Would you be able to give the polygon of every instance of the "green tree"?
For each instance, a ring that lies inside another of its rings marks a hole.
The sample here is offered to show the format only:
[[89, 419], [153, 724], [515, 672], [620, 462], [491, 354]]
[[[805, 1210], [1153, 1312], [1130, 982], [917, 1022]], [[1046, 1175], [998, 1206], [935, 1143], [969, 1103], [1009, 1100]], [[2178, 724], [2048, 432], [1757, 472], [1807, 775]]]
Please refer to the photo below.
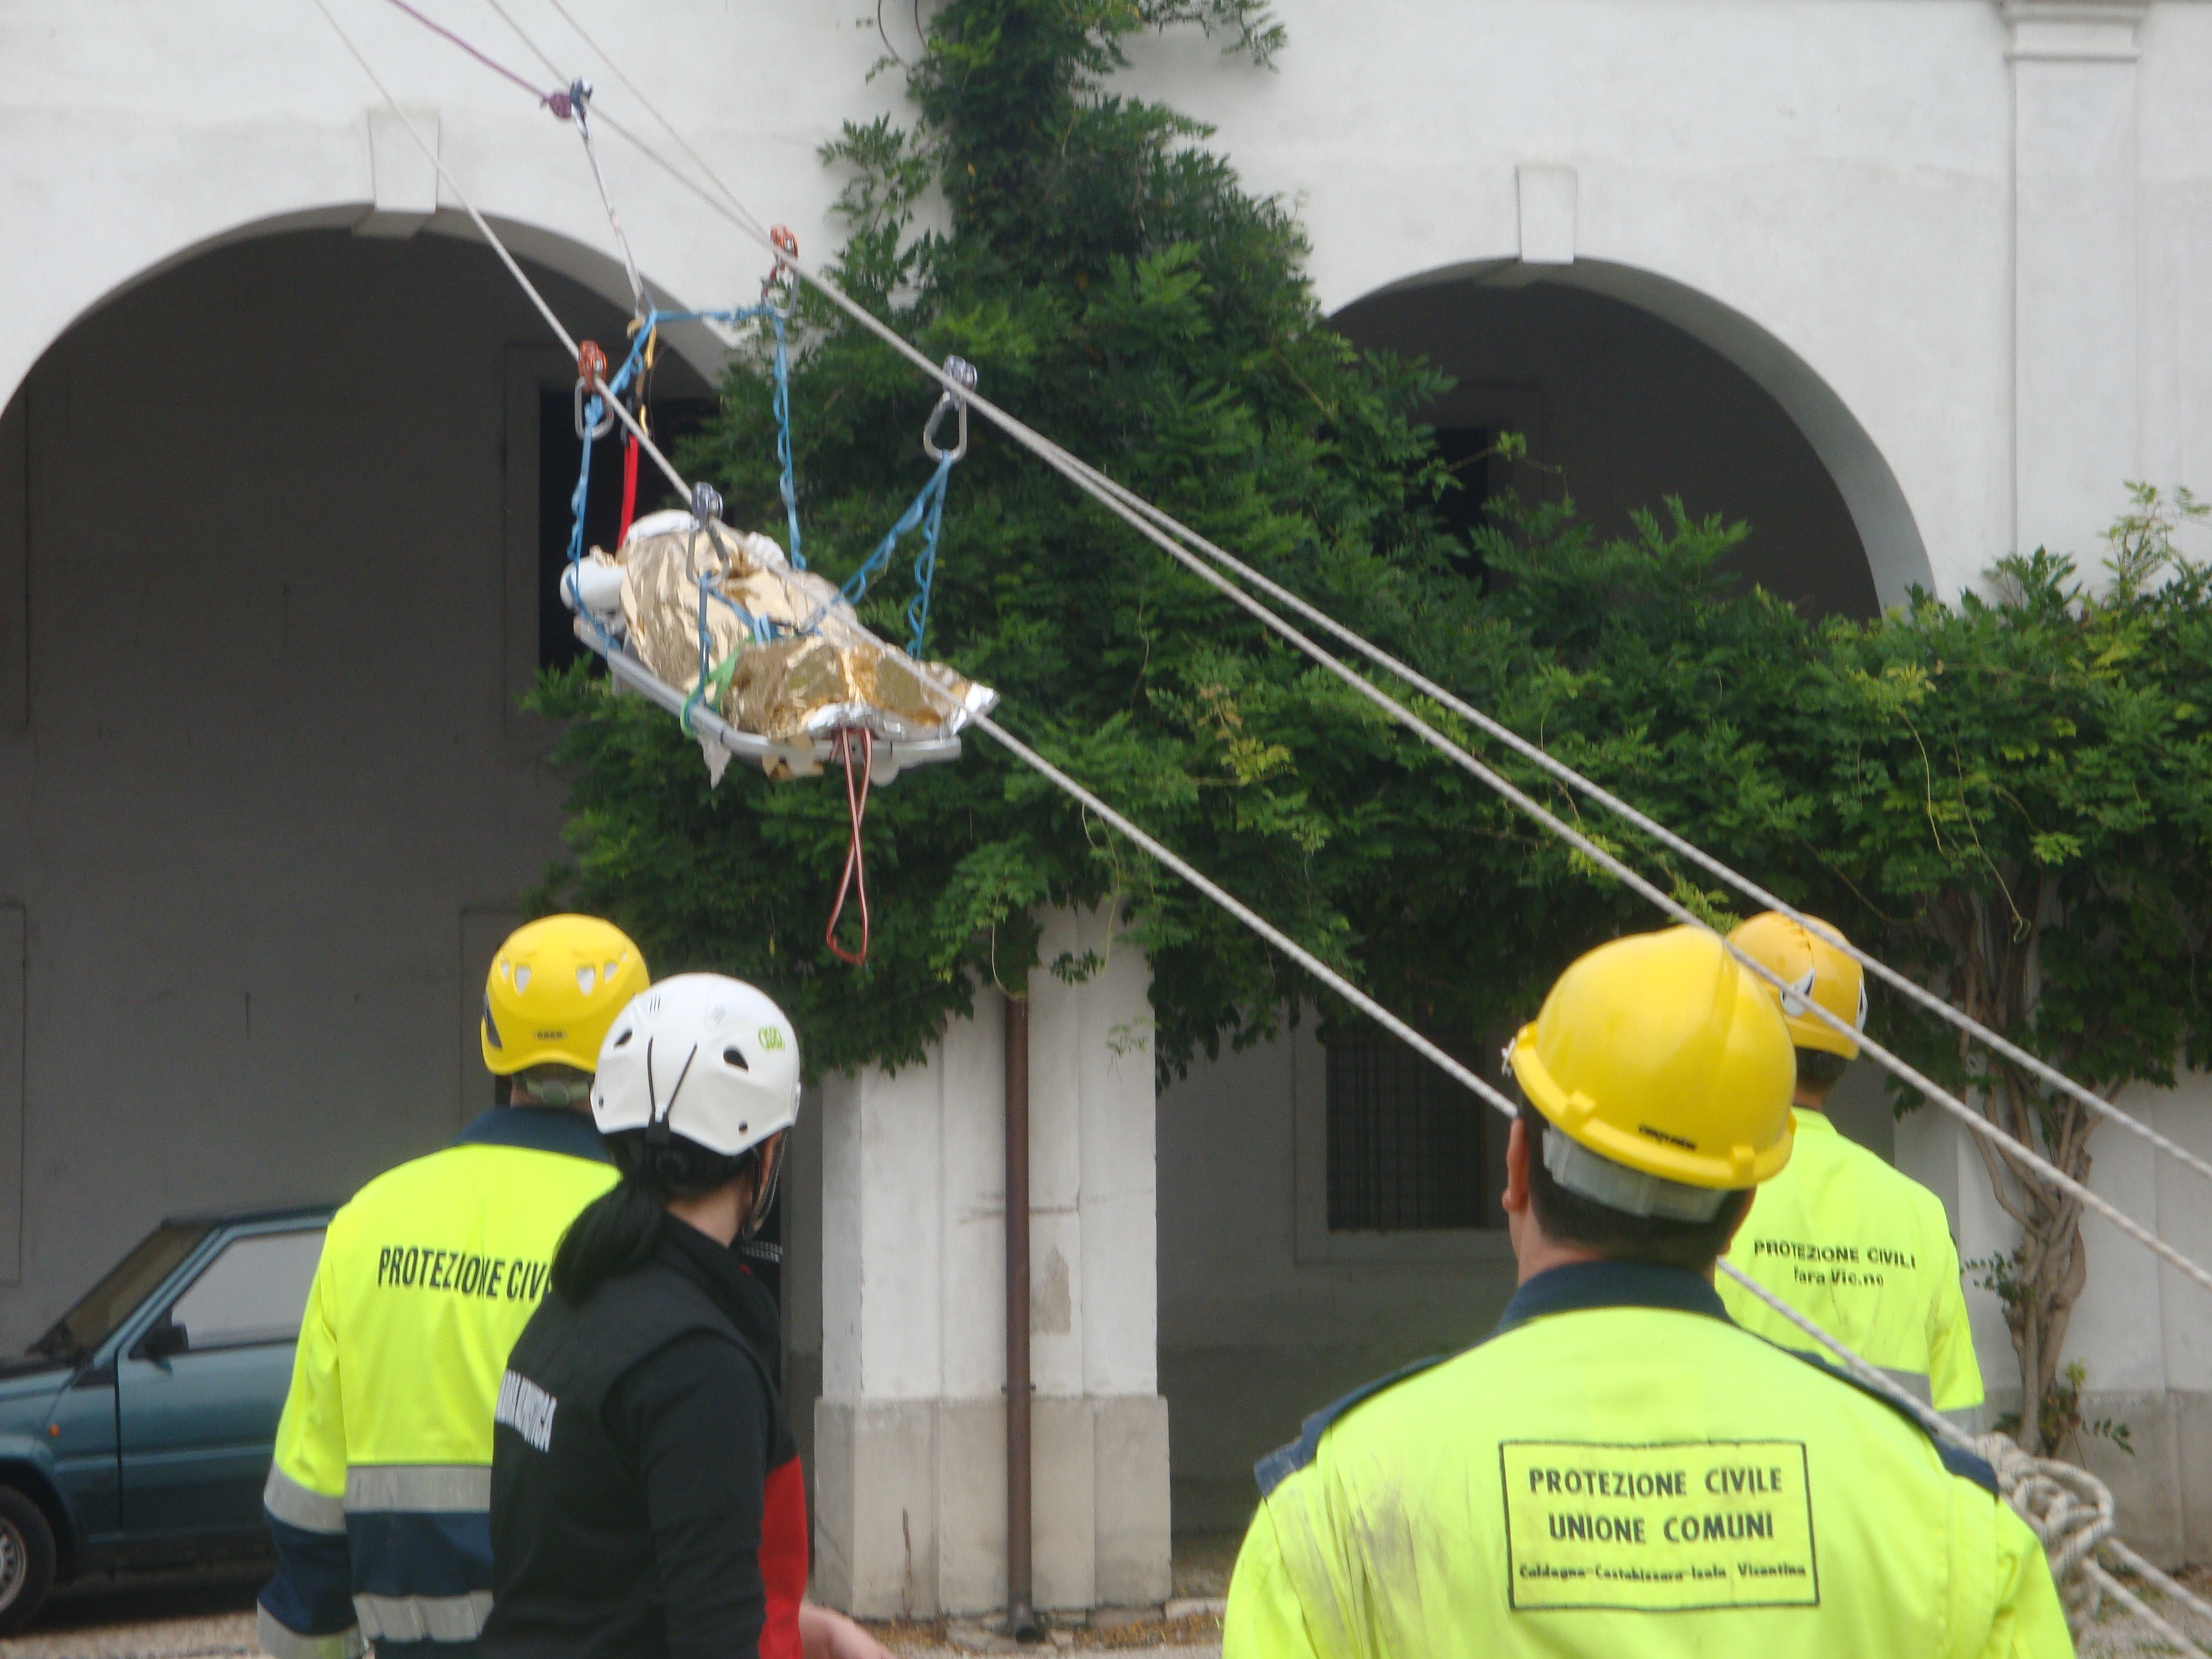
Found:
[[[2065, 561], [2041, 555], [2001, 566], [1988, 597], [1912, 600], [1880, 620], [1813, 622], [1723, 571], [1743, 529], [1665, 508], [1602, 538], [1564, 500], [1510, 507], [1476, 540], [1494, 582], [1471, 583], [1433, 508], [1449, 482], [1414, 415], [1442, 383], [1418, 366], [1359, 355], [1324, 325], [1301, 272], [1302, 234], [1281, 204], [1246, 193], [1194, 123], [1108, 89], [1122, 41], [1141, 28], [1195, 24], [1262, 63], [1285, 44], [1249, 0], [948, 0], [908, 82], [915, 121], [849, 127], [824, 155], [848, 179], [839, 281], [927, 350], [975, 362], [992, 398], [1792, 900], [1820, 910], [2025, 1046], [2108, 1093], [2203, 1058], [2207, 1030], [2212, 600], [2204, 571], [2171, 558], [2175, 511], [2147, 492], [2116, 531], [2112, 581], [2093, 593]], [[1560, 966], [1604, 937], [1656, 923], [1649, 909], [1010, 446], [981, 430], [952, 481], [929, 650], [1006, 693], [1006, 722], [1401, 1012], [1433, 1031], [1487, 1036], [1532, 1010]], [[911, 1061], [991, 981], [1012, 984], [1036, 963], [1039, 907], [1112, 903], [1151, 955], [1160, 1065], [1268, 1033], [1312, 994], [1300, 976], [978, 736], [958, 763], [904, 775], [871, 805], [865, 837], [877, 926], [869, 965], [848, 969], [821, 942], [848, 833], [842, 787], [731, 771], [717, 791], [672, 720], [579, 673], [544, 686], [540, 706], [567, 719], [573, 859], [540, 896], [616, 916], [665, 969], [711, 966], [767, 985], [795, 1014], [812, 1070]], [[833, 577], [854, 569], [927, 474], [917, 439], [935, 392], [840, 314], [805, 302], [793, 396], [809, 554]], [[2085, 1268], [2078, 1212], [2030, 1172], [1993, 1155], [1989, 1172], [2024, 1242], [1997, 1273], [2030, 1401], [2023, 1436], [2039, 1442], [2068, 1415], [2058, 1355]], [[2088, 1118], [1889, 998], [1876, 998], [1876, 1032], [2072, 1173], [2089, 1170]], [[765, 364], [733, 369], [717, 423], [684, 459], [722, 485], [738, 522], [779, 522]], [[1510, 757], [1499, 767], [1724, 925], [1737, 901]], [[909, 592], [898, 560], [864, 614], [894, 637]]]
[[[978, 364], [991, 397], [1140, 490], [1380, 632], [1443, 637], [1478, 629], [1478, 593], [1455, 575], [1432, 508], [1445, 477], [1409, 415], [1440, 383], [1408, 365], [1360, 356], [1324, 325], [1302, 272], [1303, 235], [1281, 204], [1246, 193], [1194, 122], [1105, 89], [1133, 32], [1193, 23], [1263, 62], [1283, 41], [1248, 0], [952, 0], [931, 20], [927, 55], [908, 76], [916, 120], [848, 127], [823, 158], [848, 177], [838, 281], [927, 349]], [[1419, 939], [1400, 915], [1448, 916], [1468, 892], [1455, 842], [1486, 806], [1306, 665], [1030, 459], [981, 430], [952, 481], [927, 648], [1005, 693], [1006, 722], [1329, 955], [1446, 1001], [1457, 978], [1433, 969], [1476, 938]], [[572, 868], [557, 875], [560, 896], [618, 915], [665, 965], [712, 964], [757, 979], [789, 1000], [816, 1067], [911, 1061], [984, 982], [1012, 983], [1035, 962], [1039, 906], [1116, 903], [1152, 958], [1162, 1063], [1270, 1030], [1298, 990], [1287, 969], [979, 736], [958, 764], [911, 772], [876, 796], [865, 830], [876, 927], [869, 965], [853, 972], [820, 943], [847, 835], [842, 787], [731, 775], [713, 791], [672, 724], [576, 677], [545, 689], [543, 707], [570, 718]], [[807, 547], [815, 567], [840, 578], [857, 566], [928, 472], [917, 441], [935, 389], [833, 310], [804, 305], [792, 394]], [[738, 521], [778, 522], [765, 364], [754, 359], [732, 372], [718, 423], [684, 459], [720, 483]], [[863, 615], [894, 636], [910, 592], [902, 558], [873, 587]], [[916, 228], [917, 206], [934, 191], [943, 228]]]
[[[2069, 560], [2041, 552], [1999, 564], [1990, 599], [1967, 593], [1954, 606], [1919, 598], [1887, 624], [1839, 636], [1833, 665], [1836, 720], [1820, 830], [1824, 845], [1843, 848], [1871, 931], [1894, 960], [1917, 963], [1948, 1000], [2109, 1099], [2131, 1082], [2171, 1085], [2177, 1065], [2203, 1062], [2212, 1030], [2212, 592], [2205, 569], [2173, 558], [2174, 508], [2139, 486], [2132, 511], [2116, 524], [2102, 591], [2084, 584]], [[2079, 1202], [1977, 1137], [1997, 1202], [2022, 1228], [2021, 1244], [1990, 1277], [2002, 1299], [2027, 1398], [2045, 1409], [2023, 1414], [2022, 1437], [2033, 1450], [2076, 1413], [2047, 1409], [2068, 1392], [2060, 1352], [2087, 1270]], [[1899, 1047], [2072, 1176], [2089, 1176], [2094, 1114], [1945, 1027], [1899, 1012]]]
[[[1765, 594], [1731, 592], [1712, 562], [1730, 539], [1680, 523], [1670, 538], [1646, 520], [1639, 540], [1597, 544], [1565, 507], [1516, 511], [1486, 536], [1492, 563], [1516, 579], [1498, 604], [1556, 680], [1551, 702], [1519, 727], [1790, 900], [1820, 912], [2009, 1039], [2109, 1098], [2130, 1083], [2172, 1085], [2177, 1065], [2203, 1063], [2212, 1024], [2212, 574], [2174, 554], [2174, 529], [2200, 507], [2136, 485], [2130, 508], [2112, 528], [2103, 586], [2081, 581], [2071, 560], [2042, 552], [2000, 562], [1984, 594], [1944, 602], [1921, 592], [1879, 620], [1808, 623]], [[1999, 1205], [2021, 1228], [2021, 1245], [1983, 1270], [2003, 1303], [2027, 1401], [2019, 1433], [2033, 1449], [2077, 1432], [2082, 1378], [2060, 1364], [2065, 1334], [2087, 1272], [2079, 1204], [2033, 1170], [1975, 1138]], [[2088, 1179], [2096, 1119], [2088, 1109], [1877, 988], [1873, 1025], [1877, 1036], [2075, 1179]], [[1632, 834], [1620, 844], [1667, 877], [1685, 902], [1723, 923], [1741, 901], [1704, 890]]]

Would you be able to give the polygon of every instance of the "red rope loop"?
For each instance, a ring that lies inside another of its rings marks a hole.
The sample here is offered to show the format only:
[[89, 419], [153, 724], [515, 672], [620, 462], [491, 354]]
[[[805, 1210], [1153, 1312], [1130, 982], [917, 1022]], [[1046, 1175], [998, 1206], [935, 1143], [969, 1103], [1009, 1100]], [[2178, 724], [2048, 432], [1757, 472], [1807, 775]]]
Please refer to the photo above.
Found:
[[623, 470], [620, 517], [616, 542], [617, 548], [620, 549], [626, 541], [635, 516], [640, 447], [637, 436], [634, 433], [628, 435], [623, 455]]
[[[864, 729], [841, 726], [832, 738], [844, 772], [850, 831], [848, 852], [836, 899], [825, 929], [824, 942], [831, 952], [844, 963], [855, 967], [866, 964], [870, 944], [870, 919], [861, 833], [872, 774], [872, 740]], [[836, 929], [849, 892], [857, 893], [862, 932], [858, 953], [849, 952], [837, 942]], [[855, 787], [853, 749], [857, 743], [861, 751], [861, 775]]]

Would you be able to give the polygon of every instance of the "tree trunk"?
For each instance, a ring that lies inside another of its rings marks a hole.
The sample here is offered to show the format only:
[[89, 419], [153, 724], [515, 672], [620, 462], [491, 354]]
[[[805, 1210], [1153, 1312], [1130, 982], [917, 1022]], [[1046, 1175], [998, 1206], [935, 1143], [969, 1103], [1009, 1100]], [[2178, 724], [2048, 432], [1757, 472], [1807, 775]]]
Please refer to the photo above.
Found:
[[[1973, 1137], [1999, 1204], [2021, 1228], [2021, 1243], [1993, 1276], [2020, 1368], [2022, 1398], [2018, 1441], [2027, 1452], [2042, 1456], [2057, 1449], [2046, 1443], [2067, 1431], [2055, 1396], [2070, 1316], [2087, 1280], [2087, 1261], [2080, 1202], [2014, 1156], [1977, 1134]], [[2039, 875], [2021, 894], [2027, 908], [1993, 905], [1986, 896], [1959, 896], [1930, 913], [1953, 952], [1955, 1000], [1976, 1018], [2000, 1030], [2024, 1034], [2035, 998], [2036, 927], [2046, 894]], [[1978, 1082], [1983, 1115], [2075, 1179], [2086, 1184], [2092, 1164], [2089, 1141], [2095, 1121], [2079, 1102], [2051, 1097], [2017, 1068], [1989, 1058], [1961, 1035], [1959, 1052]]]
[[[2018, 1439], [2026, 1450], [2041, 1456], [2059, 1449], [2048, 1443], [2064, 1431], [2051, 1412], [2070, 1316], [2087, 1280], [2087, 1262], [2080, 1203], [2032, 1170], [1977, 1138], [2001, 1203], [2020, 1224], [2022, 1232], [2008, 1268], [1996, 1278], [2020, 1369], [2023, 1395]], [[2073, 1101], [2053, 1105], [2009, 1078], [1993, 1081], [1985, 1100], [1987, 1115], [2043, 1152], [2064, 1172], [2086, 1183], [2092, 1163], [2087, 1145], [2093, 1123], [2087, 1110]], [[1991, 1109], [2006, 1096], [2011, 1109]]]

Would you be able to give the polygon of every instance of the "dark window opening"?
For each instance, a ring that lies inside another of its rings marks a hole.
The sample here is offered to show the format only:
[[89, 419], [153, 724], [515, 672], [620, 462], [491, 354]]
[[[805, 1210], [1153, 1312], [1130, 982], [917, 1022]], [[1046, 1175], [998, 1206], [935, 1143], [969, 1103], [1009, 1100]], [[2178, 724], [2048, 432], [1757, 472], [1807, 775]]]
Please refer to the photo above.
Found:
[[[587, 651], [573, 632], [573, 617], [560, 596], [559, 581], [567, 563], [574, 520], [572, 503], [583, 447], [574, 429], [573, 389], [541, 391], [538, 460], [538, 659], [541, 668], [564, 668]], [[612, 551], [619, 526], [623, 465], [623, 429], [618, 427], [595, 444], [585, 520], [585, 550], [596, 546]], [[664, 452], [703, 427], [715, 410], [713, 398], [670, 398], [654, 402], [651, 431]], [[650, 457], [640, 454], [636, 516], [683, 504]]]
[[1439, 427], [1433, 432], [1437, 454], [1458, 487], [1443, 491], [1436, 505], [1443, 526], [1460, 544], [1452, 560], [1463, 574], [1487, 586], [1486, 568], [1473, 544], [1474, 532], [1485, 524], [1485, 512], [1492, 495], [1492, 458], [1491, 453], [1497, 434], [1489, 428]]
[[[1327, 1179], [1328, 1228], [1332, 1231], [1411, 1231], [1500, 1227], [1504, 1220], [1496, 1188], [1503, 1180], [1505, 1120], [1467, 1089], [1402, 1042], [1378, 1033], [1352, 1031], [1326, 1041]], [[1463, 1063], [1475, 1063], [1458, 1045], [1446, 1045]]]

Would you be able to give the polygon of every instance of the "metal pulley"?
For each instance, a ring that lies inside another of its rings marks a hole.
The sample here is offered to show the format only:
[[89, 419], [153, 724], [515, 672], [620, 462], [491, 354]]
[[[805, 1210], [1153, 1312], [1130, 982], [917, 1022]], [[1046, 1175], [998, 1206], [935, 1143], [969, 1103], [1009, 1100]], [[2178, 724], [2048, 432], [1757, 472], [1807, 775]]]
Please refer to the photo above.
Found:
[[[975, 390], [980, 374], [973, 364], [957, 356], [948, 356], [941, 370], [947, 380], [958, 383], [959, 392], [948, 384], [926, 424], [921, 440], [923, 449], [931, 459], [957, 461], [963, 457], [968, 445], [967, 398], [961, 393]], [[940, 451], [934, 441], [938, 429], [948, 412], [957, 415], [957, 436], [955, 447], [950, 452]]]

